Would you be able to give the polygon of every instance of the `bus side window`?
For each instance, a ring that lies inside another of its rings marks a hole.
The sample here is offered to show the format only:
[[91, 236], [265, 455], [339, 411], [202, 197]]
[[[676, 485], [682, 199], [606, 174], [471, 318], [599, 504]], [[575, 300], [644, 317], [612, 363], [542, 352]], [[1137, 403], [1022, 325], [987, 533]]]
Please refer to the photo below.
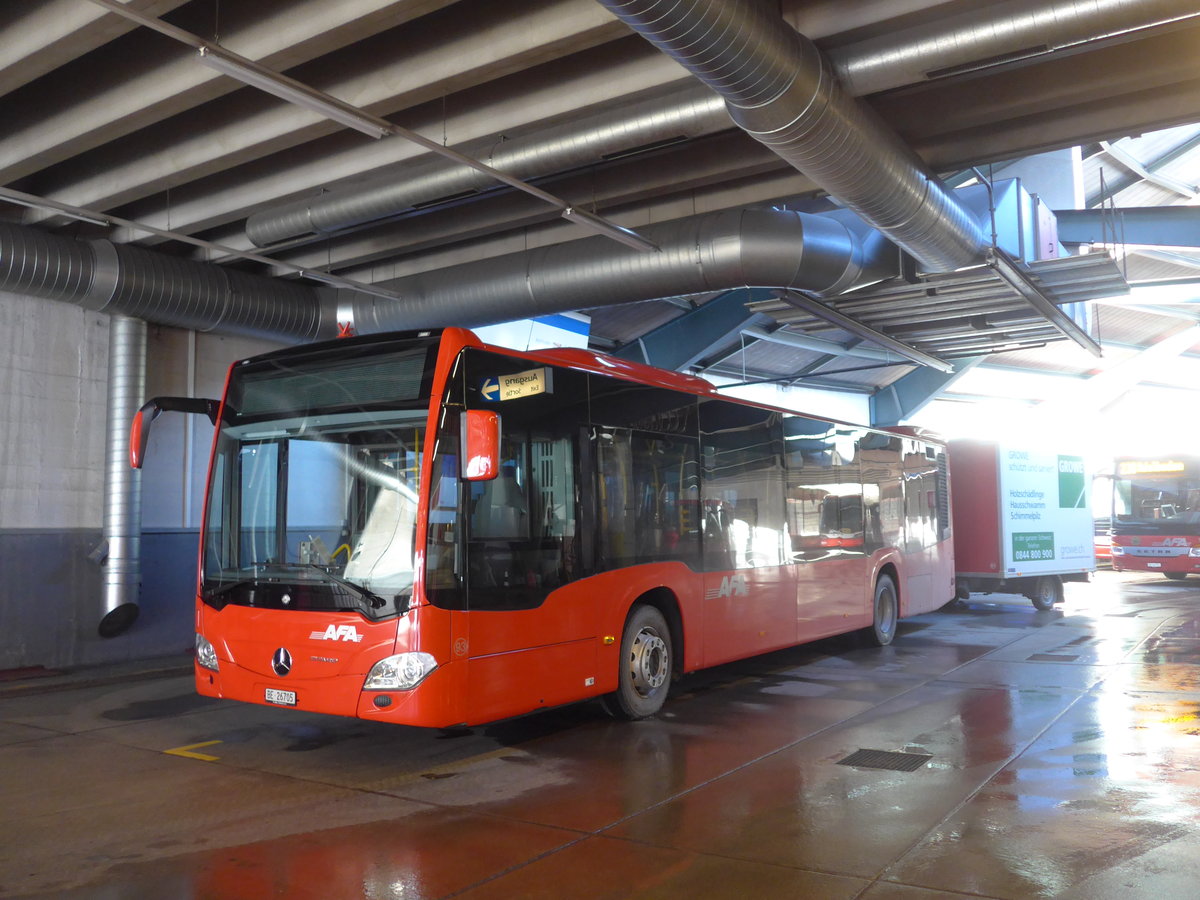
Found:
[[625, 429], [598, 429], [596, 435], [599, 470], [599, 520], [600, 568], [605, 569], [650, 562], [679, 560], [695, 568], [698, 559], [702, 524], [698, 516], [699, 489], [696, 444], [692, 438], [635, 432]]
[[707, 522], [704, 537], [705, 569], [716, 570], [780, 565], [783, 560], [785, 524], [782, 421], [779, 413], [718, 400], [703, 400], [700, 406], [700, 424], [703, 453], [702, 483]]
[[499, 475], [495, 479], [471, 483], [470, 522], [470, 533], [473, 540], [493, 540], [520, 541], [529, 539], [530, 514], [522, 462], [524, 446], [513, 447], [509, 444], [502, 453]]

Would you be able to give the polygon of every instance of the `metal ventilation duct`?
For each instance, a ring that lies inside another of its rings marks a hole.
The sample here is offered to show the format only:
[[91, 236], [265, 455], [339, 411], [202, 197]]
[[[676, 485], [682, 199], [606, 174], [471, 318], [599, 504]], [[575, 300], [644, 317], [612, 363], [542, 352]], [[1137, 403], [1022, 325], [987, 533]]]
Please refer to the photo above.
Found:
[[764, 3], [753, 0], [598, 0], [603, 6], [725, 98], [730, 117], [742, 128], [914, 256], [931, 271], [946, 271], [981, 262], [985, 246], [983, 234], [975, 219], [907, 146], [865, 107], [845, 93], [829, 65], [812, 42], [797, 33]]
[[323, 302], [321, 293], [307, 287], [105, 241], [83, 242], [12, 224], [0, 223], [0, 290], [72, 303], [92, 310], [132, 316], [163, 325], [276, 339], [315, 340], [337, 334], [333, 304]]
[[839, 79], [850, 94], [860, 96], [931, 79], [953, 76], [1073, 48], [1089, 43], [1116, 39], [1135, 31], [1200, 17], [1200, 10], [1176, 0], [1011, 0], [970, 10], [921, 28], [900, 29], [831, 51], [829, 55]]
[[126, 630], [137, 617], [140, 580], [141, 495], [140, 472], [129, 466], [129, 424], [144, 399], [146, 358], [146, 322], [115, 314], [110, 321], [109, 387], [106, 432], [103, 531], [107, 552], [103, 565], [102, 616], [97, 630], [104, 637], [114, 637]]
[[[691, 82], [668, 94], [621, 106], [583, 121], [572, 121], [536, 131], [511, 140], [476, 142], [458, 149], [497, 170], [524, 179], [564, 172], [650, 147], [663, 145], [733, 127], [721, 100], [702, 85]], [[392, 216], [432, 203], [494, 189], [499, 183], [485, 175], [441, 157], [420, 159], [399, 175], [390, 171], [349, 187], [298, 200], [249, 216], [245, 233], [259, 247], [302, 235], [334, 232]]]
[[750, 209], [719, 212], [638, 228], [661, 248], [657, 253], [636, 253], [603, 237], [593, 237], [406, 277], [386, 284], [407, 299], [395, 303], [362, 296], [353, 303], [355, 327], [361, 333], [429, 328], [453, 325], [470, 326], [551, 313], [679, 295], [721, 291], [739, 287], [774, 287], [833, 294], [897, 274], [898, 253], [874, 230], [860, 236], [834, 218], [788, 211]]

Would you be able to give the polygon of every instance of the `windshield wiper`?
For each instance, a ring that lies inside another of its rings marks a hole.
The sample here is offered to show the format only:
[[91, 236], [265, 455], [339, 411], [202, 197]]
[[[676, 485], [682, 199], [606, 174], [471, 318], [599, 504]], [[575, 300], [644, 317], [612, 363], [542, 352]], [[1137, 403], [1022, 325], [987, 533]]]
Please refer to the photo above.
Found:
[[204, 598], [208, 600], [214, 600], [240, 588], [254, 586], [258, 582], [254, 579], [247, 579], [230, 582], [206, 589], [203, 594]]
[[293, 565], [303, 568], [311, 568], [320, 572], [331, 581], [352, 591], [361, 599], [368, 601], [373, 609], [382, 609], [387, 605], [388, 601], [364, 587], [355, 583], [339, 577], [316, 563], [302, 563]]

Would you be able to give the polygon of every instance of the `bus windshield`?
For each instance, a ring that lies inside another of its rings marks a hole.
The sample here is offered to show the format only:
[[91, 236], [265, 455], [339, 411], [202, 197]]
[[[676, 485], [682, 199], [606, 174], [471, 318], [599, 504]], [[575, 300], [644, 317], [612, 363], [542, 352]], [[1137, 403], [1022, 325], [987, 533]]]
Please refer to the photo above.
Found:
[[1119, 520], [1147, 523], [1164, 523], [1171, 520], [1178, 523], [1195, 524], [1200, 523], [1200, 483], [1183, 476], [1140, 475], [1136, 477], [1116, 479], [1114, 483], [1114, 510]]
[[[346, 373], [320, 360], [257, 365], [253, 370], [233, 372], [211, 472], [203, 549], [201, 598], [218, 609], [230, 604], [278, 609], [354, 610], [376, 619], [404, 610], [412, 593], [420, 469], [426, 440], [428, 345], [405, 351], [380, 354], [376, 360], [360, 360]], [[361, 378], [364, 368], [375, 372], [376, 378]]]

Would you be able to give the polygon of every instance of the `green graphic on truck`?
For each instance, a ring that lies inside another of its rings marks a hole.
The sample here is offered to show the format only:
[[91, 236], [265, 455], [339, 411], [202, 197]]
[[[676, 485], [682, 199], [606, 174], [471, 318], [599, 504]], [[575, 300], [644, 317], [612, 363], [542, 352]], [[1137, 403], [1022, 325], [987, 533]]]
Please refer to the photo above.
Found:
[[1019, 533], [1013, 532], [1012, 537], [1012, 558], [1014, 562], [1023, 562], [1045, 560], [1053, 560], [1055, 556], [1054, 532], [1031, 532]]
[[1058, 508], [1063, 509], [1083, 509], [1086, 505], [1086, 485], [1084, 461], [1081, 456], [1058, 455], [1057, 459], [1058, 477]]

